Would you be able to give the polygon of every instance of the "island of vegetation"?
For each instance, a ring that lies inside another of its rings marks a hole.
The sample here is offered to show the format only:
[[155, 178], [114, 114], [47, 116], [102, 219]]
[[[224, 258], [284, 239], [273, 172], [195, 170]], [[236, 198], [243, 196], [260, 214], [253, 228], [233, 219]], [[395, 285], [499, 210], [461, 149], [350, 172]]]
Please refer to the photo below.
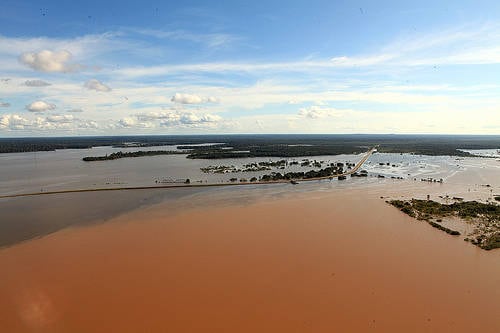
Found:
[[460, 201], [449, 204], [444, 204], [430, 200], [423, 200], [414, 199], [410, 200], [391, 200], [386, 202], [399, 209], [404, 213], [419, 220], [427, 221], [430, 225], [447, 233], [453, 235], [460, 235], [460, 232], [453, 230], [442, 225], [443, 219], [451, 217], [457, 217], [468, 223], [472, 223], [475, 227], [473, 232], [467, 235], [464, 240], [469, 242], [483, 249], [488, 250], [500, 248], [500, 205], [492, 203], [483, 203], [475, 201]]
[[146, 151], [124, 152], [120, 151], [102, 156], [91, 156], [82, 158], [82, 160], [87, 162], [94, 161], [99, 161], [114, 160], [123, 158], [140, 157], [147, 156], [166, 155], [183, 154], [187, 153], [183, 151], [168, 151], [162, 150], [160, 151]]
[[275, 172], [261, 176], [260, 180], [263, 181], [293, 180], [302, 179], [307, 179], [320, 178], [339, 175], [343, 173], [343, 167], [331, 166], [323, 169], [317, 170], [310, 170], [306, 172], [301, 171], [295, 172], [289, 172], [285, 173]]
[[[283, 170], [288, 167], [292, 166], [301, 167], [309, 167], [320, 168], [327, 162], [320, 160], [301, 159], [301, 161], [280, 159], [282, 160], [270, 161], [263, 161], [244, 164], [241, 168], [234, 165], [212, 165], [200, 168], [203, 173], [210, 173], [219, 174], [230, 173], [249, 172], [268, 171], [273, 169], [278, 169]], [[343, 167], [344, 163], [339, 162], [337, 163], [331, 163], [327, 165], [336, 168]], [[346, 162], [345, 165], [349, 170], [356, 165], [354, 163]]]

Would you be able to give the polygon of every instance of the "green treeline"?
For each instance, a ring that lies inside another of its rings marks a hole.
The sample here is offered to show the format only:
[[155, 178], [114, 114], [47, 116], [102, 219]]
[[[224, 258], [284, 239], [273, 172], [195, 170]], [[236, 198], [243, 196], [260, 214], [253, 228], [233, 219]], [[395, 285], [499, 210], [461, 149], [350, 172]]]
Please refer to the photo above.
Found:
[[412, 199], [411, 201], [392, 200], [389, 203], [400, 209], [405, 209], [405, 213], [411, 210], [418, 217], [424, 218], [429, 216], [448, 216], [455, 213], [460, 217], [465, 218], [472, 218], [482, 216], [484, 216], [496, 221], [500, 221], [500, 206], [498, 205], [481, 203], [476, 201], [469, 201], [457, 202], [450, 204], [443, 204], [430, 200], [424, 200]]
[[120, 151], [108, 155], [102, 156], [85, 157], [81, 160], [86, 161], [99, 161], [114, 160], [124, 158], [138, 157], [149, 156], [164, 155], [183, 154], [187, 153], [180, 151], [146, 151], [124, 152]]
[[[456, 149], [498, 149], [500, 145], [500, 136], [464, 136], [430, 135], [328, 135], [193, 135], [171, 136], [131, 136], [97, 137], [21, 138], [0, 138], [0, 153], [40, 151], [46, 151], [60, 149], [85, 149], [98, 146], [129, 147], [146, 147], [166, 145], [177, 145], [181, 149], [190, 149], [189, 158], [215, 159], [222, 158], [263, 157], [289, 157], [331, 155], [361, 153], [378, 144], [378, 151], [392, 153], [409, 153], [427, 155], [471, 156], [470, 154]], [[200, 146], [209, 142], [218, 144]]]
[[281, 180], [304, 179], [310, 179], [314, 178], [334, 176], [342, 173], [343, 172], [342, 168], [332, 167], [328, 167], [323, 169], [317, 170], [312, 170], [305, 172], [290, 172], [282, 174], [278, 172], [273, 172], [270, 174], [264, 175], [261, 177], [261, 181], [274, 181]]

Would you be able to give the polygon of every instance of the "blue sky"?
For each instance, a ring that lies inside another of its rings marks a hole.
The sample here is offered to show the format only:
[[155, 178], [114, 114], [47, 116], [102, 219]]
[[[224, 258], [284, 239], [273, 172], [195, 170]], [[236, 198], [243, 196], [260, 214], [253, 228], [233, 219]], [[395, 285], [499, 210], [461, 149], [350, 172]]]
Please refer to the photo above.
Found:
[[0, 13], [0, 136], [90, 135], [117, 134], [266, 133], [409, 133], [500, 134], [500, 1], [287, 1], [221, 1], [216, 3], [197, 1], [170, 2], [162, 1], [143, 1], [135, 3], [112, 1], [65, 2], [61, 1], [3, 1]]

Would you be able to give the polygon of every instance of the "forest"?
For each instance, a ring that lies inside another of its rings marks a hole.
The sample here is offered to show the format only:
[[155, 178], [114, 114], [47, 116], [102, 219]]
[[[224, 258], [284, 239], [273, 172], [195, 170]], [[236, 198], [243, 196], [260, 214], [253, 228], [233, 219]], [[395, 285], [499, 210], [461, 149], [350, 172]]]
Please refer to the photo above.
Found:
[[[50, 151], [58, 149], [87, 149], [98, 146], [127, 147], [146, 147], [170, 145], [177, 145], [179, 149], [189, 150], [188, 158], [210, 159], [254, 157], [293, 157], [361, 153], [376, 145], [379, 152], [396, 153], [410, 153], [424, 155], [470, 156], [470, 154], [456, 149], [500, 149], [500, 136], [405, 135], [368, 135], [360, 134], [346, 135], [326, 134], [324, 135], [173, 135], [149, 136], [64, 137], [0, 138], [0, 153], [28, 152], [39, 151]], [[212, 142], [212, 145], [199, 145]]]

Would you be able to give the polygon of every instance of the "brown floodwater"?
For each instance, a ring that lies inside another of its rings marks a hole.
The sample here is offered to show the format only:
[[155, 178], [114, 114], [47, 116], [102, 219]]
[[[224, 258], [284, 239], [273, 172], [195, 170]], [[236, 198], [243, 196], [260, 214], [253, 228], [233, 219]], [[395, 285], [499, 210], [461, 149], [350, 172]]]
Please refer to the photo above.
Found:
[[0, 250], [0, 332], [354, 332], [472, 332], [500, 332], [500, 251], [484, 251], [406, 216], [388, 205], [372, 192], [346, 189], [342, 191], [298, 193], [286, 198], [247, 201], [243, 204], [209, 199], [200, 195], [197, 199], [203, 207], [172, 211], [166, 203], [145, 208], [120, 216], [105, 224], [65, 229], [47, 236]]

